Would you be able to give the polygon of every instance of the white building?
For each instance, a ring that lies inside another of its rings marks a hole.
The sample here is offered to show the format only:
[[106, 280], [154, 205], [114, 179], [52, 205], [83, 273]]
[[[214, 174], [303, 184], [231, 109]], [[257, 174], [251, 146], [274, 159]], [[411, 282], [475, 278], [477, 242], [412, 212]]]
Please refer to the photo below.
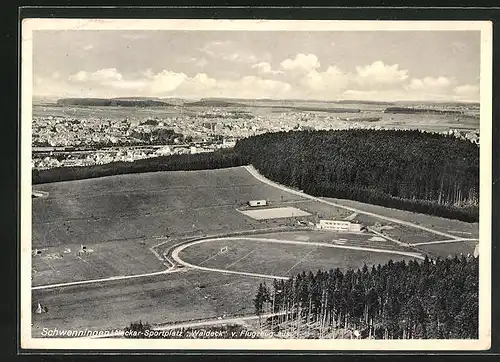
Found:
[[164, 146], [166, 147], [159, 148], [156, 152], [157, 155], [170, 155], [172, 152], [171, 148], [168, 146]]
[[252, 207], [261, 206], [265, 206], [267, 205], [267, 201], [265, 200], [250, 200], [249, 202], [248, 200], [248, 205]]
[[350, 221], [332, 220], [327, 220], [321, 219], [317, 225], [317, 228], [321, 230], [327, 230], [345, 232], [357, 232], [361, 231], [361, 224], [354, 223], [348, 222]]

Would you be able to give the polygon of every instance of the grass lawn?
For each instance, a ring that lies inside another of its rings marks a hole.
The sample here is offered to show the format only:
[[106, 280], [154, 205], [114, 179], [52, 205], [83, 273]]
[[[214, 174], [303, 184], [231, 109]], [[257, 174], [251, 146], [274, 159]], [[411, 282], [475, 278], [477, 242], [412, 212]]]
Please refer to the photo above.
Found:
[[228, 232], [235, 229], [249, 229], [284, 223], [288, 221], [257, 221], [234, 210], [251, 199], [267, 199], [270, 204], [298, 200], [299, 196], [293, 195], [261, 183], [255, 179], [243, 168], [233, 168], [208, 171], [184, 171], [121, 175], [92, 179], [37, 185], [37, 189], [48, 192], [50, 196], [33, 200], [33, 247], [42, 247], [81, 243], [94, 244], [108, 241], [163, 236], [167, 234], [180, 235], [191, 232], [205, 232], [209, 231]]
[[[290, 276], [302, 271], [311, 271], [315, 272], [319, 269], [326, 270], [338, 267], [343, 270], [362, 267], [365, 263], [369, 265], [383, 264], [391, 260], [397, 261], [403, 259], [408, 260], [412, 257], [391, 254], [323, 247], [312, 245], [297, 245], [272, 243], [253, 240], [216, 240], [190, 246], [180, 252], [179, 257], [189, 263], [205, 267], [280, 276]], [[223, 253], [219, 252], [227, 245], [227, 251]]]
[[32, 286], [105, 278], [113, 276], [139, 274], [164, 270], [168, 268], [149, 250], [144, 241], [132, 241], [128, 240], [86, 245], [93, 252], [77, 255], [81, 244], [69, 244], [62, 247], [49, 247], [40, 254], [32, 258]]
[[41, 314], [33, 314], [33, 327], [32, 332], [34, 337], [40, 336], [43, 328], [105, 330], [112, 330], [125, 327], [135, 320], [156, 324], [217, 317], [222, 315], [247, 314], [253, 313], [252, 301], [261, 279], [234, 275], [228, 276], [218, 273], [211, 273], [200, 271], [188, 271], [172, 274], [98, 284], [67, 287], [54, 290], [35, 290], [32, 297], [33, 311], [39, 301], [49, 312]]
[[473, 255], [477, 242], [473, 241], [459, 241], [461, 242], [445, 243], [440, 244], [420, 245], [415, 247], [420, 250], [427, 253], [433, 257], [438, 257], [445, 258], [451, 256], [460, 255], [461, 252], [464, 255], [470, 254]]

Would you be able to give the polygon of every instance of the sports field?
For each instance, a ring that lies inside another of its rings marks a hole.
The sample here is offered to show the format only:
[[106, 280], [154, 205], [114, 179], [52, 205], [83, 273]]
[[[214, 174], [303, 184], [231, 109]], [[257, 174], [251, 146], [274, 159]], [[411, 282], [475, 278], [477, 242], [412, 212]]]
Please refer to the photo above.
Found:
[[308, 216], [311, 214], [295, 207], [278, 207], [276, 208], [265, 208], [244, 210], [240, 210], [241, 213], [254, 219], [259, 220], [273, 219], [284, 218], [297, 217]]
[[[389, 261], [410, 260], [414, 257], [393, 253], [394, 250], [370, 247], [369, 245], [359, 246], [349, 245], [349, 241], [343, 243], [327, 242], [319, 242], [296, 240], [279, 239], [258, 237], [254, 238], [246, 237], [220, 239], [194, 244], [185, 248], [178, 254], [179, 258], [188, 263], [198, 266], [209, 268], [270, 275], [284, 277], [294, 275], [303, 271], [309, 271], [326, 270], [338, 268], [344, 270], [352, 268], [360, 268], [365, 264], [370, 265], [383, 264]], [[344, 235], [347, 241], [349, 236]]]

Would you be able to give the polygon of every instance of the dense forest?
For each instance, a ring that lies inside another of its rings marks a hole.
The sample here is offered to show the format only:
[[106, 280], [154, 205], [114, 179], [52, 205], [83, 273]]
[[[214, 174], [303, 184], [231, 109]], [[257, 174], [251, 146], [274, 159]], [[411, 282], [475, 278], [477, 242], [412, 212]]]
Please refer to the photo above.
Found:
[[234, 148], [236, 152], [268, 178], [279, 183], [302, 190], [311, 195], [355, 200], [384, 206], [468, 221], [478, 221], [479, 173], [479, 146], [450, 136], [414, 131], [387, 130], [381, 131], [355, 129], [336, 131], [302, 131], [267, 133], [239, 140]]
[[270, 288], [265, 284], [260, 284], [254, 299], [255, 312], [259, 315], [273, 311], [282, 315], [265, 320], [275, 333], [285, 328], [296, 335], [310, 337], [318, 334], [313, 332], [339, 329], [357, 331], [359, 338], [394, 339], [478, 339], [478, 275], [479, 259], [472, 257], [458, 256], [454, 258], [431, 260], [427, 258], [422, 262], [412, 261], [389, 262], [381, 265], [343, 272], [337, 269], [326, 272], [308, 273], [304, 272], [288, 280], [275, 280]]
[[212, 153], [187, 154], [171, 155], [139, 160], [132, 162], [115, 162], [107, 164], [87, 166], [61, 167], [43, 170], [32, 169], [32, 184], [36, 184], [94, 178], [113, 175], [122, 174], [165, 171], [215, 169], [239, 166], [243, 165], [242, 158], [231, 150], [220, 150]]

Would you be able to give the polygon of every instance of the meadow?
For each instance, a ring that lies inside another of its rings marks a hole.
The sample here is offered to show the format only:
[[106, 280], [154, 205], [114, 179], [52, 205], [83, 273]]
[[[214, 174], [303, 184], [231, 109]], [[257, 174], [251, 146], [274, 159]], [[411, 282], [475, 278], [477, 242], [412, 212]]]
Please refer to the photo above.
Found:
[[123, 329], [132, 322], [139, 321], [150, 323], [151, 325], [209, 318], [225, 315], [241, 315], [254, 313], [252, 299], [259, 284], [265, 280], [237, 275], [225, 275], [217, 273], [207, 273], [194, 270], [166, 275], [161, 275], [137, 279], [115, 281], [99, 284], [73, 286], [55, 289], [34, 290], [32, 294], [32, 306], [35, 311], [38, 302], [49, 310], [45, 314], [33, 314], [32, 336], [39, 337], [45, 328], [92, 330], [108, 330]]
[[271, 205], [298, 200], [299, 197], [261, 183], [255, 179], [243, 168], [208, 171], [192, 171], [164, 172], [123, 175], [84, 180], [37, 185], [37, 189], [50, 193], [46, 198], [33, 199], [33, 247], [44, 247], [78, 243], [93, 244], [102, 242], [198, 232], [205, 233], [209, 231], [229, 232], [236, 229], [249, 229], [267, 224], [274, 225], [279, 222], [260, 222], [235, 211], [249, 200], [266, 198]]
[[435, 258], [437, 257], [444, 258], [451, 257], [461, 254], [467, 256], [468, 254], [473, 255], [475, 248], [478, 243], [477, 241], [461, 241], [459, 242], [434, 244], [422, 245], [416, 246], [417, 249], [422, 251], [422, 252], [426, 253]]

